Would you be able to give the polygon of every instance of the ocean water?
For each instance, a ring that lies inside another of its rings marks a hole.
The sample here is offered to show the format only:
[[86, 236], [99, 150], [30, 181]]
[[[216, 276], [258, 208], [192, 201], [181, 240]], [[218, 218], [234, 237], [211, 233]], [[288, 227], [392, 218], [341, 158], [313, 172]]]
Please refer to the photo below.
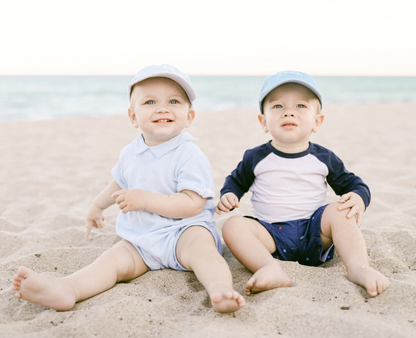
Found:
[[[100, 116], [122, 114], [126, 113], [128, 105], [127, 88], [132, 77], [120, 76], [0, 76], [0, 120], [38, 120], [77, 116]], [[325, 107], [325, 103], [373, 103], [396, 102], [416, 102], [416, 77], [314, 77], [322, 93]], [[258, 107], [257, 101], [264, 76], [192, 76], [191, 80], [197, 94], [194, 106], [198, 111], [207, 110], [221, 110]]]

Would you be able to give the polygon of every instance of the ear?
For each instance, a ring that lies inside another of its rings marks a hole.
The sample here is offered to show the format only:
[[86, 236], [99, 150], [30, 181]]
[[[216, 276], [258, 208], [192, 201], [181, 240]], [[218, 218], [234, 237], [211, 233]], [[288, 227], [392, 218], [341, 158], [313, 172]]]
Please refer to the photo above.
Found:
[[190, 110], [188, 112], [187, 118], [187, 122], [185, 126], [185, 128], [188, 128], [191, 124], [195, 117], [195, 113], [194, 109], [190, 108]]
[[317, 133], [322, 124], [324, 120], [324, 115], [322, 114], [317, 114], [315, 118], [315, 124], [312, 130], [312, 132]]
[[259, 114], [258, 117], [258, 119], [265, 133], [268, 133], [269, 131], [267, 127], [267, 123], [265, 122], [267, 122], [266, 117], [264, 114]]
[[133, 108], [131, 107], [129, 107], [128, 110], [128, 115], [131, 122], [134, 128], [139, 128], [139, 124], [138, 122], [137, 115], [135, 113]]

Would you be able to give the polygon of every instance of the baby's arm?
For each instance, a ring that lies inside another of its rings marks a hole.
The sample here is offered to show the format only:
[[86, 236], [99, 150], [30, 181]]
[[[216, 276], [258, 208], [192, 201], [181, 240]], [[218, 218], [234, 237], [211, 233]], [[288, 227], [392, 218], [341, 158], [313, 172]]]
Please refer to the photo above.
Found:
[[361, 227], [363, 216], [365, 209], [365, 204], [361, 196], [354, 192], [349, 192], [349, 193], [342, 195], [339, 201], [342, 205], [337, 209], [341, 210], [350, 209], [349, 213], [347, 214], [347, 218], [349, 219], [354, 216], [356, 216], [357, 224], [358, 227]]
[[87, 229], [85, 237], [88, 237], [93, 227], [101, 229], [106, 225], [103, 223], [104, 219], [102, 215], [104, 210], [115, 203], [114, 199], [110, 196], [115, 192], [121, 189], [119, 185], [113, 180], [101, 193], [96, 196], [87, 214]]
[[220, 200], [215, 208], [215, 212], [219, 215], [220, 215], [222, 211], [227, 213], [231, 211], [232, 209], [240, 207], [239, 206], [239, 202], [238, 198], [234, 193], [230, 192], [221, 196]]
[[139, 189], [124, 189], [114, 192], [112, 196], [122, 212], [125, 213], [132, 211], [145, 211], [166, 217], [176, 219], [181, 218], [185, 218], [197, 215], [202, 211], [207, 200], [195, 192], [190, 190], [184, 190], [179, 193], [168, 195], [156, 193], [152, 193]]

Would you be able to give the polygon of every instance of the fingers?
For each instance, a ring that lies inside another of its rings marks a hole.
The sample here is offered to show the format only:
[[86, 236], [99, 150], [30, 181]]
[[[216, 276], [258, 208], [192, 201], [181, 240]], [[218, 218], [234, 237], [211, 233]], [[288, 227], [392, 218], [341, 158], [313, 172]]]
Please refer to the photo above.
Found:
[[350, 198], [349, 194], [348, 194], [341, 196], [341, 199], [339, 200], [340, 206], [339, 205], [338, 210], [343, 210], [351, 208], [354, 206], [354, 201]]
[[94, 224], [90, 221], [88, 221], [87, 226], [86, 235], [85, 233], [85, 238], [89, 238], [88, 237], [92, 229], [93, 225]]
[[224, 194], [226, 195], [222, 196], [220, 201], [223, 207], [224, 207], [228, 210], [231, 210], [232, 208], [239, 207], [239, 202], [237, 197], [233, 194]]
[[120, 207], [119, 207], [121, 211], [125, 214], [128, 212], [133, 210], [133, 209], [126, 205], [122, 206], [120, 204]]
[[364, 203], [362, 199], [358, 194], [351, 192], [346, 194], [342, 195], [339, 201], [340, 205], [338, 208], [339, 211], [350, 209], [348, 213], [347, 214], [347, 218], [350, 219], [353, 217], [357, 218], [356, 219], [356, 223], [358, 227], [361, 227], [365, 207]]
[[220, 215], [221, 215], [221, 212], [225, 212], [227, 213], [233, 210], [235, 208], [231, 207], [233, 208], [227, 208], [224, 204], [223, 205], [220, 201], [215, 208], [215, 212]]
[[339, 203], [344, 203], [350, 199], [351, 197], [351, 193], [349, 193], [342, 195], [340, 198]]
[[215, 209], [216, 213], [220, 215], [222, 211], [227, 213], [231, 211], [235, 208], [239, 208], [239, 203], [238, 199], [235, 195], [231, 193], [226, 193], [228, 194], [223, 195], [217, 205]]
[[126, 208], [127, 204], [126, 202], [125, 204], [125, 198], [126, 190], [121, 190], [112, 194], [111, 197], [115, 199], [115, 203], [119, 205], [119, 209], [123, 211], [123, 213], [126, 213], [131, 210], [123, 210]]
[[355, 206], [351, 207], [351, 208], [347, 215], [347, 218], [350, 219], [353, 217], [356, 217], [354, 216], [358, 213], [359, 209], [357, 206]]
[[360, 228], [362, 224], [363, 216], [363, 212], [358, 212], [357, 215], [357, 226]]
[[87, 228], [85, 236], [85, 238], [88, 238], [93, 227], [95, 227], [101, 230], [105, 227], [104, 221], [104, 217], [100, 220], [91, 220], [87, 221]]
[[124, 189], [117, 191], [112, 194], [111, 197], [117, 200], [118, 197], [125, 194], [126, 192], [126, 190]]
[[[127, 204], [127, 203], [124, 199], [123, 197], [123, 199], [117, 202], [117, 199], [116, 202], [118, 205], [120, 210], [124, 213], [126, 213], [130, 211], [133, 211], [133, 208]], [[119, 198], [121, 198], [120, 196]]]
[[228, 213], [230, 209], [228, 208], [220, 201], [217, 205], [215, 209], [218, 215], [219, 214], [220, 216], [221, 212], [226, 212]]
[[115, 199], [119, 196], [122, 191], [123, 190], [120, 190], [115, 192], [110, 196]]

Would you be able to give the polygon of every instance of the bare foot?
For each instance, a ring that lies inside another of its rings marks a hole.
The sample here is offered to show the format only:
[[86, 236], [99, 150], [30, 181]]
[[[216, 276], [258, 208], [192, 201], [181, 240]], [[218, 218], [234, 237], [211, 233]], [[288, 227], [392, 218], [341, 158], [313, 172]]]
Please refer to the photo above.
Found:
[[291, 282], [288, 276], [283, 270], [278, 262], [274, 261], [258, 270], [247, 282], [245, 291], [246, 295], [256, 293], [281, 287], [291, 287]]
[[20, 266], [13, 278], [13, 290], [18, 291], [15, 295], [17, 298], [26, 300], [30, 302], [38, 304], [57, 310], [69, 310], [74, 306], [76, 297], [74, 292], [70, 285], [63, 279], [45, 275], [41, 275], [26, 267]]
[[223, 313], [235, 312], [236, 311], [245, 305], [245, 301], [244, 297], [234, 290], [224, 285], [217, 285], [211, 289], [216, 290], [211, 293], [210, 298], [215, 311]]
[[351, 269], [347, 269], [347, 278], [351, 281], [365, 288], [370, 296], [376, 296], [381, 293], [385, 291], [389, 286], [389, 281], [384, 275], [370, 267], [365, 265], [365, 266], [355, 268]]

